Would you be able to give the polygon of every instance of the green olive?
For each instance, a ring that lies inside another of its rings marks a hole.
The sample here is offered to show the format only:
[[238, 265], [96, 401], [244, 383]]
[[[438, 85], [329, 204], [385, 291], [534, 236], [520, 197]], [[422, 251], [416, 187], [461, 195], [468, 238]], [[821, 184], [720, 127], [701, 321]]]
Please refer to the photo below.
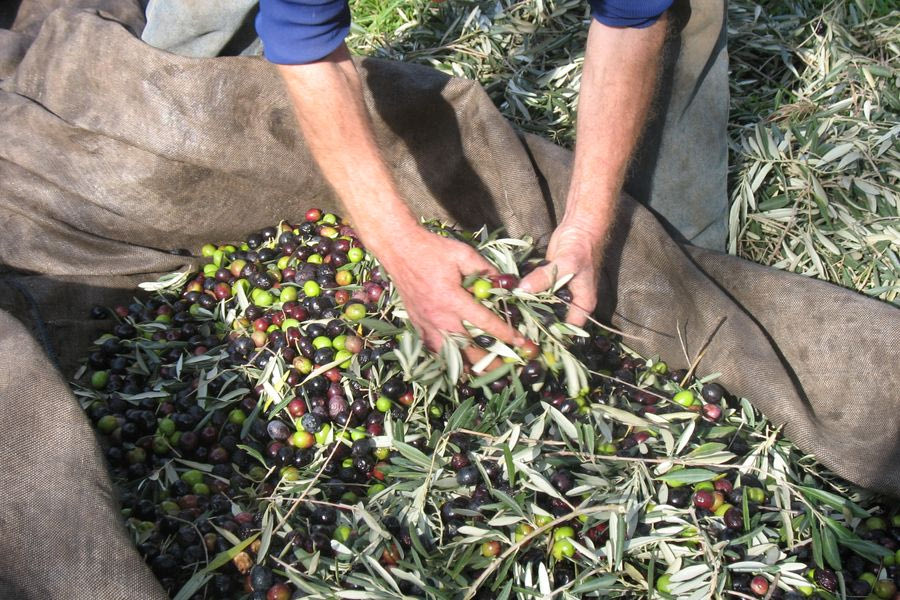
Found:
[[551, 552], [554, 558], [558, 561], [563, 559], [564, 557], [569, 558], [575, 555], [575, 548], [571, 541], [567, 538], [558, 540], [553, 544]]
[[357, 263], [363, 260], [365, 253], [361, 248], [357, 247], [353, 247], [348, 250], [347, 254], [348, 260], [352, 263]]
[[534, 516], [534, 522], [537, 527], [542, 527], [553, 521], [553, 518], [548, 515], [538, 514]]
[[236, 280], [232, 286], [232, 295], [237, 297], [239, 289], [243, 291], [245, 295], [250, 293], [252, 287], [247, 279], [242, 278], [237, 280]]
[[321, 287], [315, 280], [309, 280], [304, 283], [303, 288], [304, 294], [308, 297], [315, 297], [321, 294]]
[[333, 536], [335, 540], [343, 543], [349, 541], [352, 531], [350, 527], [346, 525], [341, 525], [336, 528]]
[[181, 479], [186, 483], [191, 486], [193, 486], [199, 483], [203, 482], [203, 474], [201, 471], [192, 469], [185, 472], [181, 475]]
[[763, 503], [765, 500], [765, 492], [761, 488], [748, 486], [744, 492], [747, 496], [749, 501], [757, 503]]
[[319, 336], [313, 339], [312, 344], [315, 349], [327, 348], [331, 348], [333, 344], [331, 338], [324, 336]]
[[109, 373], [106, 371], [97, 371], [92, 374], [91, 379], [91, 386], [97, 390], [101, 390], [107, 386], [109, 379]]
[[351, 321], [358, 321], [362, 319], [366, 316], [366, 309], [363, 304], [354, 302], [347, 305], [344, 311], [344, 316]]
[[520, 523], [516, 528], [514, 538], [517, 543], [520, 542], [534, 531], [534, 527], [526, 523]]
[[273, 295], [269, 292], [255, 287], [251, 292], [251, 299], [255, 305], [262, 307], [268, 307], [272, 305], [274, 301]]
[[670, 582], [671, 574], [664, 574], [656, 579], [655, 587], [657, 591], [663, 594], [670, 594]]
[[474, 296], [479, 299], [485, 299], [491, 296], [492, 285], [491, 282], [485, 279], [477, 279], [473, 284], [471, 289]]
[[673, 402], [680, 405], [685, 407], [689, 407], [694, 405], [696, 401], [694, 394], [691, 390], [683, 390], [675, 394], [673, 398]]
[[335, 354], [334, 361], [341, 361], [338, 366], [342, 369], [346, 369], [350, 367], [351, 361], [353, 356], [354, 355], [346, 350], [340, 350]]
[[116, 416], [111, 414], [107, 414], [98, 420], [97, 427], [101, 432], [105, 434], [109, 434], [113, 432], [119, 425], [119, 421]]
[[298, 296], [297, 292], [297, 288], [293, 286], [286, 286], [281, 288], [279, 296], [279, 300], [282, 302], [292, 302], [296, 300]]
[[159, 421], [156, 425], [160, 432], [166, 435], [172, 435], [175, 431], [175, 421], [174, 421], [168, 417], [163, 418], [159, 420]]
[[235, 424], [240, 425], [244, 422], [246, 418], [246, 414], [241, 409], [237, 408], [229, 412], [228, 417], [228, 421]]
[[600, 454], [610, 456], [615, 455], [617, 451], [617, 448], [615, 444], [611, 442], [601, 443], [597, 448], [597, 452]]
[[322, 425], [321, 430], [314, 435], [317, 444], [324, 446], [328, 441], [331, 428], [329, 424], [326, 423]]
[[300, 477], [300, 471], [296, 467], [289, 466], [281, 468], [280, 474], [283, 480], [288, 481], [297, 481]]
[[281, 326], [281, 330], [285, 332], [290, 328], [297, 328], [300, 326], [300, 322], [297, 320], [292, 318], [288, 318], [283, 321]]
[[312, 447], [316, 441], [315, 437], [311, 434], [302, 430], [298, 430], [291, 436], [290, 441], [293, 446], [302, 449], [306, 449]]
[[155, 454], [160, 455], [164, 455], [168, 453], [170, 449], [168, 442], [166, 437], [162, 435], [154, 436], [152, 443], [152, 449]]

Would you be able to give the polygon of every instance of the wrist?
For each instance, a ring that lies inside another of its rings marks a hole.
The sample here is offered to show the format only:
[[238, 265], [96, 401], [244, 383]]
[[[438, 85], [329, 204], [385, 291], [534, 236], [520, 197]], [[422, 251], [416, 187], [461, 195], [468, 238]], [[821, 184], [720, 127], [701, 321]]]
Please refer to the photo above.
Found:
[[616, 195], [594, 195], [589, 201], [571, 201], [567, 203], [567, 208], [558, 226], [579, 231], [595, 246], [602, 245], [605, 241], [615, 217], [617, 202]]
[[[396, 257], [407, 254], [410, 244], [416, 244], [420, 233], [427, 233], [419, 224], [418, 220], [398, 198], [401, 207], [389, 207], [395, 203], [374, 204], [380, 209], [361, 216], [351, 215], [353, 225], [366, 247], [383, 263], [392, 263]], [[384, 215], [390, 215], [390, 219], [384, 219]]]

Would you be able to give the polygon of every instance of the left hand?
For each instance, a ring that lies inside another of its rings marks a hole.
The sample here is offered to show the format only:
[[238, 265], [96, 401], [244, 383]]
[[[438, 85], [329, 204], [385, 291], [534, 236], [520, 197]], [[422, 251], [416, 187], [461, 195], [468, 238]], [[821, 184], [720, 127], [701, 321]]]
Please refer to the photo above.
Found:
[[587, 318], [597, 305], [597, 291], [598, 275], [602, 253], [601, 236], [596, 232], [582, 226], [562, 222], [554, 232], [549, 243], [546, 257], [549, 262], [528, 274], [521, 282], [519, 286], [524, 292], [535, 293], [549, 289], [557, 279], [569, 274], [575, 274], [567, 285], [573, 296], [573, 300], [568, 312], [566, 322], [581, 327], [585, 325]]

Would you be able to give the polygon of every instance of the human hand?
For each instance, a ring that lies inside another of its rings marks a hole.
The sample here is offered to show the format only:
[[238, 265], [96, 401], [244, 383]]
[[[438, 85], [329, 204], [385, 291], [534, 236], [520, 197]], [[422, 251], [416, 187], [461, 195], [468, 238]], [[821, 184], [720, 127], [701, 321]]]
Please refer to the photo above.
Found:
[[[390, 276], [404, 302], [409, 317], [427, 346], [434, 352], [442, 347], [444, 333], [458, 333], [468, 336], [463, 320], [482, 330], [487, 334], [513, 346], [521, 345], [525, 340], [516, 330], [474, 298], [462, 285], [463, 277], [474, 274], [488, 276], [497, 274], [497, 270], [475, 250], [465, 243], [432, 233], [419, 226], [413, 226], [394, 236], [389, 247], [374, 251]], [[470, 364], [475, 364], [486, 352], [470, 344], [462, 352]]]
[[521, 281], [519, 288], [526, 292], [535, 293], [551, 288], [555, 281], [569, 274], [574, 275], [567, 285], [572, 294], [573, 299], [566, 318], [567, 322], [580, 327], [584, 325], [597, 303], [597, 290], [598, 272], [602, 255], [602, 246], [597, 232], [575, 224], [571, 224], [564, 221], [557, 228], [551, 237], [546, 256], [548, 262], [530, 273]]

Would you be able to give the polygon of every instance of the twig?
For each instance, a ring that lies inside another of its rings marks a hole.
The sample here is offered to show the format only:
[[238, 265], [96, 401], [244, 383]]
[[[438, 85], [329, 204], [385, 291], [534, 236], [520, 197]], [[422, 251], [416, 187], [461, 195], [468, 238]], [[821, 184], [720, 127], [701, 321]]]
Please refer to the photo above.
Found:
[[683, 388], [688, 381], [689, 381], [699, 363], [702, 359], [717, 332], [728, 318], [723, 316], [711, 332], [702, 346], [696, 358], [688, 370], [688, 371], [680, 383]]
[[763, 600], [770, 600], [780, 580], [781, 576], [781, 572], [780, 571], [776, 573], [773, 581], [770, 585], [766, 594]]
[[[325, 469], [337, 450], [338, 446], [341, 442], [338, 442], [334, 444], [330, 454], [329, 454], [316, 474], [306, 487], [299, 497], [293, 501], [292, 505], [282, 518], [275, 529], [281, 529], [285, 524], [289, 518], [300, 504], [306, 497], [309, 492], [324, 472]], [[342, 428], [341, 433], [345, 432], [349, 423], [349, 419]]]
[[622, 507], [618, 505], [606, 505], [578, 509], [561, 516], [546, 524], [537, 528], [507, 549], [503, 554], [495, 558], [491, 563], [469, 587], [463, 600], [470, 600], [475, 594], [481, 585], [497, 568], [507, 557], [513, 554], [536, 537], [558, 525], [583, 515], [609, 511], [621, 511]]
[[725, 593], [734, 596], [742, 598], [749, 600], [759, 600], [758, 598], [744, 593], [731, 590], [725, 590]]
[[676, 331], [678, 335], [679, 342], [686, 362], [687, 364], [691, 364], [691, 362], [687, 349], [685, 341], [683, 336], [681, 327], [680, 322], [676, 319]]

